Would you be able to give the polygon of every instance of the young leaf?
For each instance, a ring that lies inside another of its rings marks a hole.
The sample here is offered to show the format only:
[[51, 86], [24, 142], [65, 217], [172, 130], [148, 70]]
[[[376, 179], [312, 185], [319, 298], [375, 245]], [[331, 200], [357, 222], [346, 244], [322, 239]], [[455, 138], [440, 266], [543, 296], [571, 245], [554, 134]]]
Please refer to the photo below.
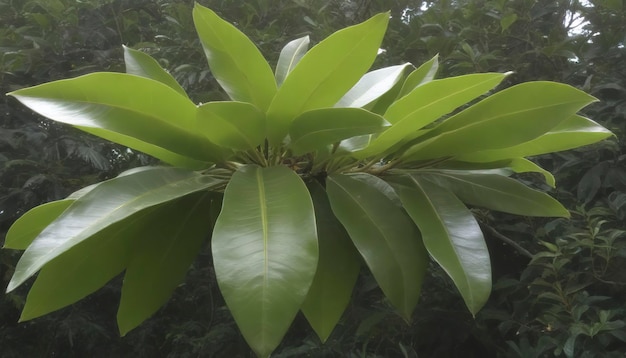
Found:
[[130, 255], [124, 278], [117, 318], [119, 329], [122, 336], [156, 312], [169, 298], [174, 290], [183, 280], [186, 273], [208, 235], [211, 227], [208, 217], [211, 207], [211, 198], [209, 192], [199, 192], [161, 206], [149, 214], [150, 224], [143, 227], [139, 234], [142, 240], [137, 240]]
[[315, 273], [318, 259], [318, 251], [314, 209], [308, 190], [298, 175], [285, 166], [263, 168], [253, 165], [245, 165], [235, 172], [225, 190], [222, 209], [214, 228], [212, 240], [214, 267], [221, 292], [243, 336], [258, 356], [267, 357], [280, 342], [305, 299]]
[[569, 212], [557, 201], [545, 193], [532, 189], [513, 179], [504, 176], [492, 174], [465, 174], [461, 172], [453, 173], [444, 171], [440, 172], [433, 171], [426, 174], [420, 174], [420, 177], [426, 178], [455, 193], [465, 203], [503, 212], [526, 216], [553, 217], [569, 217]]
[[330, 144], [352, 137], [379, 132], [385, 129], [389, 124], [383, 117], [359, 108], [326, 108], [308, 111], [297, 117], [291, 124], [289, 133], [291, 140], [290, 146], [296, 156], [316, 150]]
[[399, 99], [403, 97], [412, 91], [420, 85], [432, 81], [435, 77], [439, 67], [438, 56], [439, 55], [435, 55], [432, 59], [426, 62], [419, 67], [410, 74], [405, 81], [399, 94], [397, 98]]
[[187, 97], [187, 93], [185, 91], [171, 75], [161, 67], [157, 61], [149, 55], [137, 50], [124, 46], [123, 45], [124, 53], [124, 58], [126, 69], [126, 73], [135, 75], [155, 80], [160, 82], [170, 87], [182, 95]]
[[562, 121], [574, 115], [576, 111], [595, 100], [595, 98], [568, 85], [550, 82], [530, 82], [514, 86], [497, 93], [444, 121], [427, 134], [428, 138], [410, 148], [404, 153], [403, 158], [408, 161], [438, 158], [491, 149], [499, 149], [514, 146], [534, 139], [551, 130]]
[[426, 248], [435, 261], [441, 266], [452, 279], [462, 296], [470, 311], [474, 316], [484, 306], [491, 292], [491, 271], [489, 253], [482, 232], [471, 211], [451, 192], [415, 175], [389, 178], [408, 213], [419, 228]]
[[308, 49], [309, 42], [310, 42], [308, 35], [298, 39], [290, 41], [281, 51], [276, 68], [275, 74], [277, 85], [280, 87], [288, 75], [293, 69], [304, 55]]
[[248, 103], [242, 102], [231, 102], [210, 102], [199, 106], [197, 114], [197, 123], [200, 134], [206, 136], [211, 142], [226, 148], [238, 150], [245, 150], [252, 149], [261, 144], [265, 137], [265, 115], [254, 106]]
[[90, 128], [94, 129], [91, 133], [98, 135], [100, 131], [120, 133], [120, 138], [133, 138], [200, 161], [220, 161], [225, 151], [195, 133], [196, 106], [190, 100], [164, 84], [151, 79], [122, 73], [94, 73], [72, 79], [56, 81], [24, 89], [9, 93], [31, 109], [53, 120], [75, 126], [81, 129]]
[[371, 65], [376, 55], [386, 29], [389, 18], [389, 13], [381, 13], [362, 23], [336, 32], [315, 46], [303, 56], [299, 63], [284, 81], [272, 102], [268, 111], [268, 137], [272, 145], [280, 144], [287, 133], [291, 122], [295, 117], [308, 110], [333, 106], [361, 77]]
[[153, 167], [152, 169], [140, 171], [112, 179], [102, 183], [78, 199], [53, 222], [41, 232], [24, 253], [16, 266], [14, 274], [7, 288], [8, 293], [24, 282], [51, 260], [105, 228], [142, 210], [220, 184], [219, 180], [184, 169], [163, 167]]
[[221, 18], [211, 10], [196, 3], [193, 10], [193, 20], [213, 75], [232, 100], [252, 103], [263, 111], [267, 110], [276, 92], [277, 88], [273, 73], [269, 65], [256, 46], [252, 43], [248, 37], [231, 24]]
[[301, 309], [307, 319], [322, 342], [326, 341], [336, 325], [349, 302], [353, 288], [357, 281], [360, 265], [358, 254], [345, 230], [332, 212], [325, 190], [316, 180], [307, 185], [314, 204], [319, 245], [319, 260], [316, 273], [309, 291]]
[[327, 177], [327, 191], [332, 210], [337, 218], [343, 225], [383, 291], [405, 320], [409, 320], [418, 300], [422, 281], [427, 269], [428, 259], [418, 230], [403, 210], [391, 201], [381, 192], [362, 181], [340, 174], [334, 174]]
[[387, 67], [372, 71], [365, 74], [335, 105], [335, 107], [349, 107], [362, 108], [375, 101], [394, 87], [402, 78], [407, 67], [412, 65], [409, 63], [404, 63], [406, 64]]

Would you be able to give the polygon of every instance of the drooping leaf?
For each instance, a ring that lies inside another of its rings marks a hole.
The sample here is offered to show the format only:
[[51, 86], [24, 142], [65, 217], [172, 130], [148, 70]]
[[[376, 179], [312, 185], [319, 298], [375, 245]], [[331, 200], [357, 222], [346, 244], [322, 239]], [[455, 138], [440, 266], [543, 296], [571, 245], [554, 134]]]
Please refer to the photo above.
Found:
[[292, 123], [290, 127], [289, 133], [291, 140], [290, 145], [295, 155], [300, 155], [339, 141], [348, 138], [367, 134], [380, 132], [386, 128], [389, 124], [383, 117], [359, 108], [326, 108], [308, 111], [297, 117]]
[[389, 13], [381, 13], [362, 23], [336, 32], [325, 39], [308, 51], [285, 80], [279, 89], [268, 111], [268, 137], [272, 145], [279, 144], [287, 133], [291, 122], [295, 117], [308, 110], [333, 106], [359, 79], [371, 65], [376, 55], [386, 29], [389, 18]]
[[147, 54], [137, 50], [124, 46], [123, 45], [124, 53], [124, 58], [126, 69], [126, 73], [144, 77], [158, 81], [170, 87], [182, 95], [187, 97], [187, 94], [177, 81], [166, 71], [162, 68], [156, 60]]
[[213, 259], [218, 283], [223, 296], [242, 334], [257, 355], [267, 357], [279, 343], [299, 310], [313, 279], [318, 259], [318, 251], [314, 209], [308, 190], [298, 175], [284, 166], [261, 168], [254, 165], [245, 165], [234, 173], [224, 193], [222, 210], [215, 225], [212, 240]]
[[307, 319], [322, 342], [325, 342], [330, 335], [348, 304], [350, 300], [352, 291], [358, 277], [360, 265], [358, 254], [345, 230], [332, 212], [325, 190], [317, 181], [307, 184], [311, 195], [315, 209], [319, 246], [319, 259], [316, 273], [312, 284], [301, 309]]
[[415, 175], [411, 176], [406, 175], [390, 179], [407, 212], [419, 228], [426, 248], [435, 261], [441, 266], [452, 279], [462, 296], [469, 310], [474, 315], [484, 306], [491, 292], [491, 271], [489, 253], [480, 228], [471, 211], [450, 191]]
[[308, 49], [310, 40], [308, 35], [291, 41], [282, 48], [277, 64], [275, 74], [277, 85], [280, 87], [288, 75], [298, 63]]
[[556, 184], [554, 176], [548, 171], [544, 169], [535, 163], [529, 160], [522, 158], [513, 158], [508, 161], [507, 166], [512, 169], [516, 173], [525, 173], [532, 172], [539, 173], [543, 175], [545, 180], [548, 185], [554, 188]]
[[384, 195], [393, 203], [399, 207], [403, 206], [402, 205], [400, 200], [392, 186], [384, 180], [377, 176], [366, 173], [355, 173], [350, 175], [350, 178], [355, 179], [361, 181], [365, 183], [372, 188], [374, 188]]
[[16, 266], [14, 274], [7, 288], [7, 293], [20, 285], [50, 261], [64, 252], [107, 227], [144, 209], [220, 184], [221, 181], [206, 175], [178, 168], [154, 167], [148, 170], [139, 171], [103, 182], [77, 200], [53, 222], [41, 232], [24, 253]]
[[[94, 73], [67, 80], [61, 80], [23, 89], [9, 93], [25, 105], [44, 116], [56, 121], [72, 125], [96, 135], [105, 134], [104, 138], [112, 140], [121, 139], [120, 144], [130, 145], [138, 141], [147, 143], [187, 157], [202, 161], [221, 161], [225, 151], [195, 133], [196, 106], [188, 99], [169, 87], [155, 80], [137, 76], [119, 73]], [[138, 149], [149, 153], [149, 145]], [[112, 136], [110, 132], [114, 132], [120, 136]]]
[[420, 177], [426, 178], [453, 192], [465, 203], [490, 209], [519, 215], [549, 217], [569, 217], [569, 212], [556, 200], [545, 193], [532, 189], [521, 183], [505, 176], [493, 174], [475, 174], [471, 173], [465, 174], [460, 171], [454, 173], [443, 171], [437, 172], [436, 170], [425, 174], [420, 174]]
[[384, 152], [395, 144], [400, 142], [410, 133], [415, 132], [446, 114], [486, 92], [496, 86], [505, 78], [507, 74], [493, 73], [474, 74], [431, 81], [416, 88], [411, 92], [390, 106], [383, 116], [393, 125], [375, 139], [359, 157], [366, 157]]
[[205, 136], [212, 142], [223, 147], [238, 150], [245, 150], [252, 149], [261, 144], [265, 137], [265, 115], [254, 106], [248, 103], [231, 101], [229, 102], [209, 102], [198, 107], [198, 123], [199, 133]]
[[211, 10], [196, 3], [193, 10], [193, 18], [196, 29], [213, 75], [232, 100], [252, 103], [260, 109], [266, 111], [276, 92], [277, 87], [273, 72], [264, 57], [248, 37], [231, 24], [221, 18]]
[[183, 280], [186, 273], [209, 233], [211, 226], [209, 218], [211, 206], [211, 193], [199, 192], [158, 207], [150, 216], [150, 223], [140, 231], [141, 238], [133, 247], [124, 276], [120, 304], [117, 315], [117, 320], [121, 336], [137, 326], [154, 313], [168, 300], [174, 290]]
[[387, 67], [372, 71], [365, 74], [335, 105], [335, 107], [352, 107], [361, 108], [373, 102], [393, 88], [402, 78], [407, 67], [412, 65], [409, 63], [404, 63], [406, 64]]
[[404, 211], [393, 203], [381, 192], [362, 181], [340, 174], [332, 174], [327, 179], [327, 190], [330, 203], [334, 214], [347, 230], [354, 244], [367, 264], [378, 284], [392, 304], [397, 308], [404, 319], [409, 320], [418, 300], [422, 280], [426, 272], [428, 260], [419, 232]]
[[410, 93], [412, 91], [417, 87], [422, 84], [428, 83], [434, 79], [439, 68], [438, 55], [435, 55], [433, 58], [426, 62], [409, 74], [403, 85], [401, 90], [397, 98], [399, 99]]
[[49, 262], [42, 268], [28, 294], [21, 316], [20, 321], [30, 320], [69, 305], [83, 298], [97, 290], [122, 271], [127, 265], [132, 246], [142, 235], [141, 229], [152, 226], [150, 213], [155, 211], [151, 208], [133, 215], [106, 228], [82, 242], [74, 246]]
[[525, 83], [511, 87], [499, 92], [447, 119], [427, 134], [428, 138], [413, 146], [404, 153], [403, 158], [408, 161], [445, 157], [484, 150], [506, 148], [530, 141], [549, 131], [564, 120], [574, 115], [576, 111], [595, 100], [595, 98], [570, 86], [557, 83], [540, 81]]
[[474, 162], [488, 162], [511, 158], [532, 156], [566, 150], [594, 143], [609, 137], [613, 134], [607, 129], [593, 121], [580, 115], [575, 115], [564, 120], [551, 130], [539, 137], [530, 141], [514, 146], [501, 149], [487, 150], [476, 152], [463, 154], [455, 158], [459, 160]]

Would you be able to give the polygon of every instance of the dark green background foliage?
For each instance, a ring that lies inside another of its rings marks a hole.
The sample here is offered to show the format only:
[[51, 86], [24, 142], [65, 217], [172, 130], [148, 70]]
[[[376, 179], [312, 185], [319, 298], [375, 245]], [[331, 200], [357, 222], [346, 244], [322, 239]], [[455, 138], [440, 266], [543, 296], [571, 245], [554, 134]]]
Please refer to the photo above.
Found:
[[[513, 70], [506, 85], [532, 80], [551, 80], [569, 83], [601, 99], [583, 113], [613, 131], [618, 136], [587, 148], [534, 158], [557, 176], [557, 190], [552, 193], [572, 211], [572, 220], [529, 219], [476, 210], [490, 247], [495, 289], [487, 306], [473, 319], [447, 276], [433, 265], [412, 322], [408, 325], [388, 306], [370, 274], [362, 274], [346, 315], [323, 347], [303, 318], [298, 318], [274, 357], [359, 357], [483, 357], [622, 356], [626, 346], [626, 274], [626, 157], [623, 139], [626, 132], [626, 4], [619, 0], [575, 1], [518, 0], [400, 1], [334, 0], [228, 1], [200, 0], [251, 37], [272, 64], [289, 40], [309, 34], [314, 43], [343, 27], [363, 21], [378, 12], [391, 10], [391, 20], [376, 67], [411, 62], [418, 65], [439, 53], [442, 66], [440, 77], [477, 72]], [[122, 44], [147, 52], [171, 72], [196, 102], [225, 99], [209, 72], [191, 20], [192, 1], [68, 0], [0, 1], [0, 93], [96, 71], [123, 71]], [[158, 314], [123, 338], [118, 337], [113, 317], [117, 303], [119, 282], [114, 282], [73, 306], [32, 321], [17, 323], [27, 287], [0, 298], [0, 347], [3, 357], [59, 356], [216, 357], [247, 357], [251, 355], [216, 287], [209, 249], [205, 249], [191, 268], [186, 281]], [[33, 206], [60, 198], [85, 185], [111, 177], [126, 169], [155, 160], [33, 115], [14, 100], [0, 96], [0, 243], [13, 221]], [[15, 251], [1, 250], [0, 277], [5, 288], [19, 255]], [[535, 176], [521, 176], [521, 180], [547, 190]]]

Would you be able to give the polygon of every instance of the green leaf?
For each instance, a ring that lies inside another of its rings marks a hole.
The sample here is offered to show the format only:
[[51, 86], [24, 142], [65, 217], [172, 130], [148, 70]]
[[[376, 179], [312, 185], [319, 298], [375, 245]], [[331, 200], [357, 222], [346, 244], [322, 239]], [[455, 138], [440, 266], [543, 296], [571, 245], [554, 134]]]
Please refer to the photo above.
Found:
[[30, 320], [69, 305], [87, 296], [101, 287], [114, 277], [123, 271], [127, 265], [132, 246], [142, 235], [141, 229], [152, 225], [149, 214], [154, 209], [147, 209], [109, 226], [86, 240], [72, 247], [49, 262], [42, 268], [28, 294], [24, 308], [19, 321]]
[[301, 309], [307, 319], [322, 342], [326, 341], [342, 315], [350, 300], [353, 288], [357, 281], [360, 265], [357, 253], [347, 233], [332, 212], [325, 190], [318, 182], [313, 181], [308, 186], [314, 204], [319, 245], [319, 260], [316, 273], [309, 291]]
[[441, 117], [493, 88], [505, 78], [508, 74], [490, 73], [474, 74], [431, 81], [416, 88], [411, 92], [390, 106], [384, 115], [385, 119], [392, 123], [392, 126], [378, 136], [359, 156], [363, 158], [382, 153], [404, 139], [409, 133], [413, 133]]
[[556, 183], [553, 175], [548, 171], [544, 169], [535, 163], [526, 159], [522, 158], [514, 158], [509, 160], [506, 166], [512, 169], [516, 173], [521, 173], [534, 172], [542, 174], [547, 184], [554, 188]]
[[433, 258], [446, 272], [452, 279], [462, 296], [470, 312], [474, 315], [484, 306], [491, 292], [491, 271], [489, 253], [483, 235], [477, 222], [470, 210], [451, 192], [415, 175], [411, 176], [406, 176], [390, 178], [391, 182], [399, 196], [406, 210], [421, 231], [425, 247]]
[[265, 59], [256, 46], [252, 43], [248, 37], [231, 24], [221, 18], [213, 11], [196, 3], [193, 10], [193, 20], [212, 73], [220, 85], [233, 100], [252, 103], [263, 111], [267, 110], [276, 92], [277, 87], [273, 72]]
[[71, 194], [65, 199], [46, 203], [33, 208], [18, 218], [9, 229], [6, 235], [3, 248], [25, 250], [39, 234], [44, 229], [58, 217], [76, 200], [97, 186], [98, 183], [83, 188]]
[[493, 174], [464, 174], [460, 171], [454, 172], [433, 170], [420, 175], [455, 193], [465, 203], [508, 213], [527, 216], [552, 217], [569, 217], [569, 212], [557, 201], [545, 193], [532, 189], [513, 179], [504, 176]]
[[198, 107], [197, 117], [199, 133], [207, 137], [211, 142], [226, 148], [238, 150], [245, 150], [252, 149], [261, 144], [265, 138], [265, 115], [254, 106], [247, 102], [209, 102]]
[[511, 13], [502, 17], [500, 21], [502, 32], [506, 31], [517, 19], [517, 15], [515, 13]]
[[122, 220], [139, 211], [177, 198], [221, 184], [221, 182], [209, 176], [177, 168], [156, 167], [122, 176], [103, 182], [77, 200], [68, 208], [34, 240], [21, 257], [16, 267], [15, 272], [7, 288], [8, 293], [24, 282], [51, 260], [110, 225]]
[[182, 198], [159, 207], [149, 215], [149, 224], [140, 231], [141, 239], [134, 246], [125, 273], [117, 319], [121, 335], [124, 335], [153, 314], [168, 300], [174, 290], [183, 280], [187, 271], [208, 235], [211, 228], [209, 217], [211, 206], [211, 197], [209, 192], [200, 192]]
[[418, 230], [403, 210], [387, 198], [383, 193], [364, 182], [342, 174], [334, 174], [327, 177], [327, 190], [330, 203], [334, 214], [347, 230], [354, 244], [367, 264], [378, 284], [392, 304], [397, 308], [404, 319], [409, 320], [418, 300], [422, 281], [427, 269], [428, 259]]
[[335, 105], [335, 107], [354, 107], [359, 108], [364, 107], [373, 102], [389, 91], [403, 78], [406, 68], [412, 64], [406, 63], [406, 64], [387, 67], [372, 71], [365, 74]]
[[223, 296], [245, 339], [258, 356], [267, 357], [280, 342], [306, 297], [314, 276], [318, 259], [318, 251], [314, 209], [308, 190], [298, 175], [286, 167], [282, 166], [263, 168], [252, 165], [245, 165], [235, 172], [225, 190], [222, 209], [214, 228], [212, 240], [213, 259], [218, 283]]
[[277, 85], [280, 87], [288, 75], [298, 63], [304, 55], [308, 49], [310, 40], [308, 35], [303, 37], [290, 41], [281, 51], [277, 64], [275, 74]]
[[397, 98], [399, 99], [405, 96], [419, 86], [426, 83], [432, 81], [435, 77], [439, 67], [438, 56], [436, 54], [433, 58], [423, 64], [415, 70], [407, 77]]
[[333, 106], [361, 77], [371, 65], [375, 58], [388, 23], [389, 13], [381, 13], [362, 23], [338, 31], [322, 41], [305, 54], [280, 87], [268, 111], [268, 137], [272, 145], [278, 145], [287, 134], [290, 124], [294, 118], [306, 111], [319, 108]]
[[[142, 77], [119, 73], [95, 73], [75, 78], [52, 82], [9, 93], [25, 105], [44, 116], [56, 121], [72, 125], [81, 129], [92, 128], [89, 132], [98, 135], [102, 131], [119, 133], [121, 138], [130, 137], [200, 161], [219, 161], [223, 156], [223, 150], [195, 133], [196, 106], [188, 99], [169, 87], [157, 81]], [[115, 139], [109, 136], [105, 139]]]
[[576, 111], [595, 100], [595, 98], [570, 86], [552, 82], [528, 82], [508, 88], [495, 94], [446, 120], [427, 134], [428, 138], [410, 148], [404, 153], [403, 158], [408, 161], [454, 156], [481, 150], [506, 148], [532, 140], [551, 130], [562, 121], [574, 115]]
[[539, 137], [527, 142], [522, 143], [518, 145], [501, 149], [487, 150], [459, 155], [455, 159], [463, 161], [474, 162], [489, 162], [512, 158], [532, 156], [566, 150], [594, 143], [613, 135], [609, 130], [589, 119], [579, 115], [575, 115], [568, 118], [546, 133]]
[[389, 124], [383, 117], [365, 110], [358, 108], [325, 108], [308, 111], [299, 116], [292, 122], [289, 133], [291, 140], [290, 145], [295, 155], [299, 155], [316, 150], [330, 144], [352, 137], [379, 132], [385, 129]]
[[155, 80], [160, 82], [170, 87], [182, 95], [187, 97], [187, 93], [185, 91], [171, 75], [161, 67], [157, 61], [149, 55], [137, 50], [124, 46], [123, 45], [124, 53], [124, 58], [126, 69], [126, 73], [135, 75]]

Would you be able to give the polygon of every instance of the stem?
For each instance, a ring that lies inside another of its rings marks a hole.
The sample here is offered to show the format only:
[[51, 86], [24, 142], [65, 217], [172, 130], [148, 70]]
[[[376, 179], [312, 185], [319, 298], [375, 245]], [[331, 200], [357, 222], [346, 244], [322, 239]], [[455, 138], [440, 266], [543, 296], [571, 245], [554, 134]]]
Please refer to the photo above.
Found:
[[492, 235], [510, 245], [515, 249], [522, 255], [532, 259], [533, 258], [533, 254], [529, 251], [524, 248], [510, 238], [502, 234], [490, 226], [486, 224], [482, 226], [487, 229]]

